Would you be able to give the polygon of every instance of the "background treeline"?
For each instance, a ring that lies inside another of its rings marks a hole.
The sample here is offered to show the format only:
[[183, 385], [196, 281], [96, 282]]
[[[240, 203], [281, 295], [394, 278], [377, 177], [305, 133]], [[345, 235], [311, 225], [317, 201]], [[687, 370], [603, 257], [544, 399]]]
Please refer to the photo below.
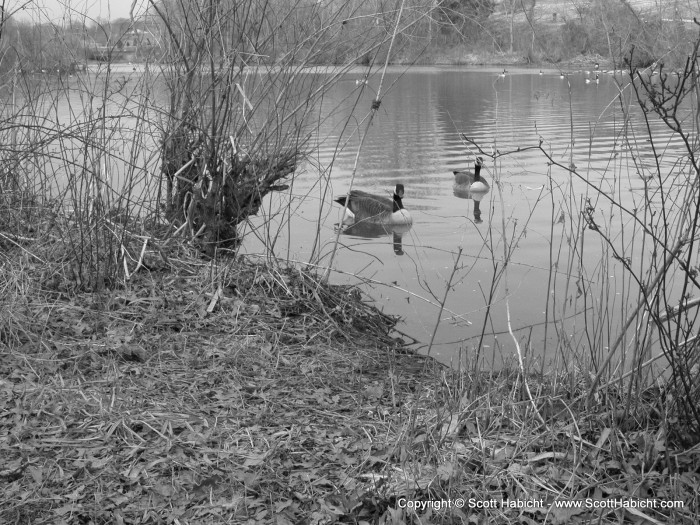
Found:
[[[689, 42], [693, 40], [692, 16], [699, 6], [695, 0], [588, 0], [584, 1], [520, 0], [408, 0], [404, 5], [403, 28], [392, 52], [391, 62], [398, 63], [450, 64], [494, 62], [546, 64], [571, 60], [580, 55], [593, 55], [619, 63], [632, 52], [637, 67], [659, 62], [669, 67], [680, 67], [690, 52]], [[253, 63], [275, 63], [295, 52], [300, 63], [341, 64], [355, 54], [359, 42], [385, 41], [401, 3], [396, 0], [351, 0], [344, 2], [305, 0], [250, 0], [245, 2], [215, 1], [210, 4], [213, 11], [243, 10], [248, 23], [243, 24], [251, 34], [221, 34]], [[136, 61], [168, 59], [164, 43], [171, 38], [164, 33], [187, 25], [187, 19], [175, 0], [163, 0], [152, 4], [148, 15], [133, 21], [126, 19], [108, 21], [77, 17], [52, 20], [45, 16], [31, 19], [9, 13], [2, 24], [1, 69], [7, 71], [14, 67], [30, 71], [64, 71], [92, 59]], [[366, 64], [384, 58], [389, 46], [383, 45], [360, 57], [358, 62]], [[304, 55], [304, 41], [314, 42], [312, 55]], [[317, 46], [319, 36], [325, 44], [320, 51]], [[159, 14], [168, 16], [167, 28]]]

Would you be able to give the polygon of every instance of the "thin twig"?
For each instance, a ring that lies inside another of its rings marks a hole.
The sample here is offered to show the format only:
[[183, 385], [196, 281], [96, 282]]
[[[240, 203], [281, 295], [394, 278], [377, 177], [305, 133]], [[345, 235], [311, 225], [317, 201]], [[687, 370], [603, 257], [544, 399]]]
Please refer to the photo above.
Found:
[[[381, 104], [381, 92], [393, 46], [398, 30], [404, 8], [405, 0], [402, 0], [401, 4], [385, 61], [376, 96], [372, 104], [369, 118], [367, 119], [365, 131], [361, 136], [360, 143], [357, 150], [353, 167], [352, 174], [348, 190], [348, 196], [352, 188], [356, 175], [361, 152], [374, 118]], [[343, 229], [341, 224], [337, 231], [332, 253], [327, 267], [319, 283], [327, 283], [332, 270], [335, 257], [338, 248], [340, 236]], [[348, 197], [345, 202], [341, 216], [344, 219], [350, 199]]]
[[448, 296], [449, 291], [451, 287], [452, 280], [456, 272], [461, 255], [462, 251], [462, 247], [460, 247], [456, 257], [452, 271], [447, 283], [443, 299], [441, 303], [436, 322], [434, 330], [433, 330], [428, 348], [427, 355], [430, 355], [435, 337], [439, 327], [443, 310]]
[[[627, 319], [605, 360], [601, 365], [592, 383], [586, 398], [586, 405], [590, 405], [590, 402], [596, 390], [602, 376], [605, 370], [615, 354], [629, 328], [641, 309], [645, 306], [646, 301], [641, 301]], [[685, 243], [685, 239], [681, 238], [673, 249], [667, 253], [663, 264], [655, 276], [646, 288], [645, 296], [650, 295], [664, 276], [672, 262], [675, 260], [678, 254]]]

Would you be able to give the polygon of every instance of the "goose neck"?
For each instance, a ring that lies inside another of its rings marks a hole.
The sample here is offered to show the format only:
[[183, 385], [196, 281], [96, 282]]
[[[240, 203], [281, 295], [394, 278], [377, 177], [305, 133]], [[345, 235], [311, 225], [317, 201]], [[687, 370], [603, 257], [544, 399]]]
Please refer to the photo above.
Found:
[[402, 199], [398, 195], [394, 194], [393, 199], [393, 210], [392, 210], [394, 213], [402, 209], [403, 209]]

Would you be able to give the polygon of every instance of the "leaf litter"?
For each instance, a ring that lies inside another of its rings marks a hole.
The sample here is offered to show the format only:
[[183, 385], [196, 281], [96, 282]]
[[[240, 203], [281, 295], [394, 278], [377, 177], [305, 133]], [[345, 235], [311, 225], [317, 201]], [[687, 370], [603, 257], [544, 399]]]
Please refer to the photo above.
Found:
[[[376, 310], [355, 287], [322, 285], [313, 273], [239, 258], [224, 267], [179, 261], [179, 270], [145, 272], [119, 289], [89, 295], [33, 286], [33, 293], [15, 293], [21, 287], [6, 273], [0, 343], [0, 523], [100, 524], [297, 523], [319, 524], [342, 523], [696, 523], [700, 507], [700, 448], [675, 449], [666, 437], [663, 415], [653, 410], [618, 421], [614, 394], [603, 399], [595, 412], [587, 411], [575, 392], [561, 392], [562, 377], [543, 377], [537, 403], [546, 424], [538, 424], [520, 388], [521, 378], [508, 368], [492, 373], [457, 372], [409, 350], [393, 329], [397, 320]], [[677, 509], [556, 507], [556, 501], [587, 501], [680, 501]], [[420, 502], [420, 509], [405, 503]]]

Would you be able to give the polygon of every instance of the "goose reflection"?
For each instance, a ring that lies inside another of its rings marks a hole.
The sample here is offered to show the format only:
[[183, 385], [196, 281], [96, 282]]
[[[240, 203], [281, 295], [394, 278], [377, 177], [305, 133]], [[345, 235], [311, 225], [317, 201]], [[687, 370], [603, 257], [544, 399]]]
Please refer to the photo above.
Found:
[[412, 224], [398, 224], [396, 225], [372, 223], [367, 221], [361, 221], [350, 225], [345, 225], [342, 232], [343, 234], [367, 239], [375, 239], [390, 235], [393, 237], [393, 250], [396, 255], [404, 255], [402, 244], [402, 236], [411, 229]]

